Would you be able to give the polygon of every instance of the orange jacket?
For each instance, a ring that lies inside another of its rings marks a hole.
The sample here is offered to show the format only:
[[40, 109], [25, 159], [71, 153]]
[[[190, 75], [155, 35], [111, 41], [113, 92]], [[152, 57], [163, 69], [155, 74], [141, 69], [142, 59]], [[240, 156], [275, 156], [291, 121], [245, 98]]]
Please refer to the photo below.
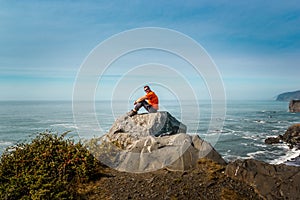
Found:
[[158, 107], [159, 101], [157, 95], [152, 91], [150, 91], [150, 92], [146, 94], [147, 99], [149, 104], [155, 109], [157, 110], [160, 108]]

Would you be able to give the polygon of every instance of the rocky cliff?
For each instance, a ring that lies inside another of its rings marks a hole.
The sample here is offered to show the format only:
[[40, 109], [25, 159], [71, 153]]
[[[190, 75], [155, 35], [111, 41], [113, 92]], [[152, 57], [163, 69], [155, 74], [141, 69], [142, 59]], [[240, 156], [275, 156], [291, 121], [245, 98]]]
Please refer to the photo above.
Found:
[[290, 92], [286, 92], [278, 95], [276, 99], [278, 101], [289, 101], [295, 99], [293, 100], [298, 100], [296, 99], [300, 100], [300, 90], [297, 91]]

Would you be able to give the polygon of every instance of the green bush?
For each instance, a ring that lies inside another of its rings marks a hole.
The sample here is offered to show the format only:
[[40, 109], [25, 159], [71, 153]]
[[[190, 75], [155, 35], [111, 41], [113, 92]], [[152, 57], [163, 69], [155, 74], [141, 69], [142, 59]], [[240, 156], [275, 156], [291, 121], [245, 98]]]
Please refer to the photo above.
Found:
[[99, 164], [95, 158], [85, 149], [81, 143], [76, 143], [72, 140], [64, 138], [67, 132], [60, 136], [49, 132], [40, 133], [39, 135], [28, 144], [18, 144], [17, 146], [8, 148], [3, 154], [0, 161], [0, 199], [73, 199], [77, 197], [76, 192], [76, 185], [90, 180], [98, 176], [99, 168]]

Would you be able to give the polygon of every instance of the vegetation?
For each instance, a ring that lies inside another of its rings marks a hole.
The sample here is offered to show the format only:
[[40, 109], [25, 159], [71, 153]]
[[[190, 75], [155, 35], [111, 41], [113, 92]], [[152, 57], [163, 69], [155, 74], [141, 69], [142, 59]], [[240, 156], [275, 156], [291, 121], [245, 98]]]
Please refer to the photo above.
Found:
[[76, 186], [80, 183], [84, 183], [93, 179], [99, 177], [99, 167], [101, 166], [95, 158], [85, 149], [81, 143], [74, 143], [73, 140], [64, 138], [68, 131], [60, 136], [57, 134], [46, 132], [40, 134], [28, 144], [23, 143], [16, 146], [8, 148], [2, 156], [0, 162], [0, 199], [73, 199], [78, 198]]

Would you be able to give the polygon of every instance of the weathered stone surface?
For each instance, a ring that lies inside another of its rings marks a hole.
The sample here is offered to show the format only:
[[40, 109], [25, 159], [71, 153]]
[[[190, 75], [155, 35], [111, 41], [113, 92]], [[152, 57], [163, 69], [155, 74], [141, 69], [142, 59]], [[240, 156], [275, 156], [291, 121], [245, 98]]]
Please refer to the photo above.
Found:
[[[183, 171], [191, 169], [195, 167], [199, 158], [206, 157], [220, 164], [227, 164], [224, 160], [209, 143], [203, 140], [197, 135], [191, 135], [185, 134], [186, 130], [186, 126], [179, 122], [167, 112], [160, 112], [156, 113], [136, 115], [132, 117], [123, 116], [116, 120], [109, 132], [101, 138], [101, 150], [97, 151], [98, 158], [107, 165], [115, 168], [121, 171], [134, 172], [147, 172], [152, 171], [166, 167], [170, 170], [179, 171]], [[159, 137], [154, 136], [159, 134]]]
[[178, 133], [186, 133], [187, 127], [179, 121], [169, 113], [165, 111], [154, 113], [148, 113], [140, 114], [130, 117], [126, 115], [122, 116], [116, 120], [109, 131], [108, 135], [112, 135], [116, 133], [128, 133], [133, 136], [143, 137], [151, 135], [156, 136], [170, 135]]
[[225, 171], [225, 174], [232, 178], [245, 182], [253, 186], [260, 195], [266, 199], [271, 199], [269, 200], [278, 199], [299, 199], [300, 189], [300, 168], [293, 166], [288, 166], [283, 164], [279, 165], [273, 165], [265, 163], [264, 162], [250, 159], [251, 160], [238, 160], [234, 162], [228, 164]]
[[289, 104], [289, 111], [292, 112], [300, 112], [300, 100], [291, 100]]

